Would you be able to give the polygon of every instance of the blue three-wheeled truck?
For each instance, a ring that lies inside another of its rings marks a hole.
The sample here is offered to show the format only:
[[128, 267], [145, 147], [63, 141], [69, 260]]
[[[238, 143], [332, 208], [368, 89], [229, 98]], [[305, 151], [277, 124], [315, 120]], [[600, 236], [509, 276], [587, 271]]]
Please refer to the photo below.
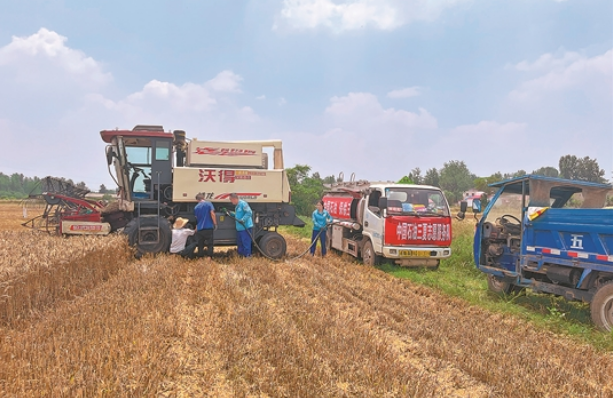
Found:
[[613, 208], [605, 208], [606, 198], [612, 189], [611, 185], [531, 175], [527, 175], [490, 185], [499, 189], [485, 209], [476, 229], [474, 243], [475, 262], [480, 270], [488, 274], [488, 289], [500, 294], [506, 294], [526, 288], [539, 292], [555, 294], [571, 300], [580, 300], [590, 303], [592, 321], [600, 330], [613, 331]]

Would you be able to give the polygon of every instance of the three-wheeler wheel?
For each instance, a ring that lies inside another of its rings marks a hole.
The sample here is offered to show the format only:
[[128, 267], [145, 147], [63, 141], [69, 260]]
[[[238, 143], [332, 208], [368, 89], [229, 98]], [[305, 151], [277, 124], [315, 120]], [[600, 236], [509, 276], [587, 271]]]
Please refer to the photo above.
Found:
[[591, 317], [594, 324], [602, 331], [609, 332], [613, 330], [613, 281], [606, 283], [599, 287], [594, 296], [590, 305]]

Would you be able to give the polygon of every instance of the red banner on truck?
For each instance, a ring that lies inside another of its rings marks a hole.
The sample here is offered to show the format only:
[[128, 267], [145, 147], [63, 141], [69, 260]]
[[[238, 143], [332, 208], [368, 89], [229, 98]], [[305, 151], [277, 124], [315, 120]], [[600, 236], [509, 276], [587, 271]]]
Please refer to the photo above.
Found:
[[398, 216], [391, 216], [386, 218], [385, 223], [385, 244], [395, 246], [418, 245], [439, 246], [443, 247], [450, 246], [451, 242], [451, 222], [449, 217], [436, 217]]

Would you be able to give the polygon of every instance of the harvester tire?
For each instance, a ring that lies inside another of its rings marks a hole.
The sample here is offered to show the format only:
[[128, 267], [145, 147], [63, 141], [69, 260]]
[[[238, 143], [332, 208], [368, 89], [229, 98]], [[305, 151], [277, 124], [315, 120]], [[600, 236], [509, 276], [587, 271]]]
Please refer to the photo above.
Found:
[[364, 244], [362, 248], [362, 259], [364, 264], [370, 266], [374, 266], [378, 265], [379, 261], [379, 257], [377, 256], [375, 252], [372, 244], [370, 240], [369, 240], [364, 243]]
[[[149, 253], [153, 254], [158, 253], [165, 252], [169, 250], [172, 238], [172, 233], [170, 225], [166, 219], [162, 217], [152, 216], [143, 216], [132, 219], [125, 228], [124, 232], [128, 237], [129, 243], [137, 249], [139, 255]], [[159, 226], [159, 237], [158, 231], [153, 228]], [[140, 236], [139, 240], [139, 229], [141, 229]]]
[[276, 232], [268, 232], [259, 239], [258, 245], [262, 253], [269, 258], [278, 259], [282, 258], [285, 255], [287, 246], [285, 239], [281, 235]]
[[599, 287], [594, 296], [590, 305], [591, 319], [598, 329], [607, 332], [611, 332], [613, 329], [613, 281], [611, 281]]

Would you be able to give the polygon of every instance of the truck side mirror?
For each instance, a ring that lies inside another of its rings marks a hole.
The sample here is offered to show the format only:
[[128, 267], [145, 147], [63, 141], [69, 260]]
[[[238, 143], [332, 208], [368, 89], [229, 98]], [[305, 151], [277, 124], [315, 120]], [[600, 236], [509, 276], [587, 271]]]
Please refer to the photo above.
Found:
[[113, 157], [118, 157], [109, 145], [107, 148], [106, 154], [107, 162], [110, 167], [111, 163], [112, 165]]
[[387, 203], [387, 198], [385, 197], [380, 197], [378, 201], [378, 207], [381, 209], [386, 209], [388, 204]]

